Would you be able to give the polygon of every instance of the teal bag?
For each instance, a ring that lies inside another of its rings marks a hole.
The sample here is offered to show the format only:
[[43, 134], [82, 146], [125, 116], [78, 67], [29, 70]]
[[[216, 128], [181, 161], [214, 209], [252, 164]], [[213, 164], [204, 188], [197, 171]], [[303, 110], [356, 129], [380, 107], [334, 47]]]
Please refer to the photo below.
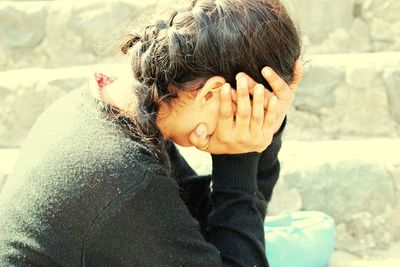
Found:
[[278, 216], [267, 216], [264, 224], [266, 248], [266, 253], [270, 267], [324, 267], [328, 266], [330, 258], [335, 248], [335, 223], [332, 217], [322, 212], [310, 211], [301, 211], [297, 212], [286, 212]]

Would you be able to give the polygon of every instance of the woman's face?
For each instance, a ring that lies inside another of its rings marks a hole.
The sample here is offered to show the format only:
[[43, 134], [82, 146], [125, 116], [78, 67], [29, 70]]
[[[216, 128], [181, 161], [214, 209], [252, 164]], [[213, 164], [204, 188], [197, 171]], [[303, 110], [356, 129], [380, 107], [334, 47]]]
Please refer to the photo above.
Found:
[[207, 135], [212, 135], [217, 125], [219, 105], [219, 90], [215, 90], [220, 88], [224, 81], [218, 76], [216, 81], [214, 79], [214, 84], [206, 83], [203, 88], [195, 92], [188, 92], [180, 91], [178, 94], [179, 98], [169, 106], [165, 103], [161, 103], [157, 117], [157, 125], [165, 139], [171, 140], [178, 145], [186, 147], [193, 146], [189, 140], [189, 136], [197, 127], [201, 122], [207, 126]]

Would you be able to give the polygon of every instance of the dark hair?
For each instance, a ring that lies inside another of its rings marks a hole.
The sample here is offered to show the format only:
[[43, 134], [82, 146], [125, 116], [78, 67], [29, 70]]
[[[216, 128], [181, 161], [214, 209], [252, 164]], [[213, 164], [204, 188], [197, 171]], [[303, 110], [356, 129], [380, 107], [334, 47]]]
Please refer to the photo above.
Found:
[[133, 89], [138, 99], [137, 116], [134, 121], [137, 126], [137, 133], [150, 140], [159, 147], [163, 145], [155, 121], [160, 101], [171, 104], [176, 97], [179, 90], [190, 91], [201, 88], [205, 81], [211, 77], [217, 75], [224, 77], [232, 86], [236, 88], [235, 75], [239, 72], [245, 72], [267, 88], [272, 89], [261, 75], [261, 69], [265, 66], [271, 66], [287, 83], [293, 79], [293, 70], [295, 62], [300, 57], [301, 49], [299, 34], [297, 30], [283, 5], [277, 0], [193, 0], [185, 9], [171, 11], [166, 20], [160, 20], [153, 24], [147, 26], [140, 32], [129, 35], [127, 39], [121, 46], [121, 51], [130, 56], [134, 78], [141, 83]]

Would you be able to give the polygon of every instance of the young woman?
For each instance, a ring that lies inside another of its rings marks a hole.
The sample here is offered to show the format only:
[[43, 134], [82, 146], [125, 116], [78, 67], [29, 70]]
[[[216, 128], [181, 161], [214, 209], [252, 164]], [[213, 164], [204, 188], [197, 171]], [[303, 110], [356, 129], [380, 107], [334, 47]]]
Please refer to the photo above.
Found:
[[[40, 116], [27, 138], [15, 168], [0, 196], [0, 266], [267, 266], [263, 226], [267, 205], [279, 174], [280, 167], [277, 155], [281, 146], [281, 135], [286, 122], [285, 116], [293, 101], [295, 88], [301, 77], [301, 66], [296, 62], [300, 55], [300, 43], [296, 28], [278, 0], [199, 0], [192, 3], [186, 8], [130, 36], [120, 49], [131, 59], [132, 76], [116, 80], [99, 73], [91, 89], [79, 88], [57, 101]], [[198, 176], [178, 152], [173, 142], [183, 146], [194, 146], [212, 155], [212, 175]]]

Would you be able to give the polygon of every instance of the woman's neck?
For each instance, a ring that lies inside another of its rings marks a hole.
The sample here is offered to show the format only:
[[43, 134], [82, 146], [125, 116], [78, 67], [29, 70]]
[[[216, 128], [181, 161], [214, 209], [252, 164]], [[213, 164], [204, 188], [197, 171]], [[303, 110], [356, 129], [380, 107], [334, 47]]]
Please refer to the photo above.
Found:
[[[136, 81], [132, 81], [120, 79], [115, 81], [108, 85], [101, 88], [101, 94], [99, 94], [99, 88], [98, 84], [90, 86], [92, 95], [96, 98], [100, 99], [104, 102], [109, 104], [114, 107], [118, 109], [125, 115], [128, 117], [134, 118], [136, 113], [137, 101], [136, 97], [132, 91], [132, 84]], [[165, 132], [165, 128], [161, 125], [162, 121], [163, 121], [160, 116], [157, 116], [156, 123], [158, 127], [166, 140], [167, 136]]]
[[108, 85], [101, 88], [101, 94], [99, 94], [99, 86], [91, 86], [91, 91], [94, 97], [99, 98], [101, 97], [101, 100], [120, 110], [125, 114], [129, 116], [135, 116], [136, 98], [132, 91], [130, 82], [126, 80], [122, 79], [118, 79]]

